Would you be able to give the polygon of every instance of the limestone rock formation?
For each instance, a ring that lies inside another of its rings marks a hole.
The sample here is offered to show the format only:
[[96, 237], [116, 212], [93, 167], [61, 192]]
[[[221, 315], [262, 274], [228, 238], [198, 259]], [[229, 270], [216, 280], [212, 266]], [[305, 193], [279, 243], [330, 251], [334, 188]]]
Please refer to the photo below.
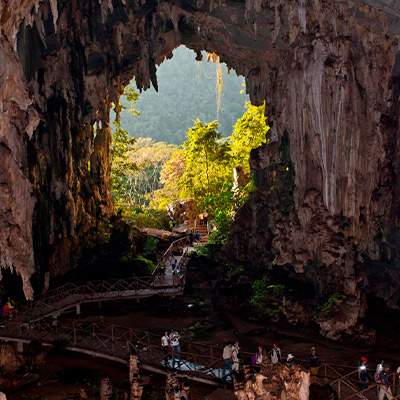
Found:
[[[90, 0], [83, 2], [64, 0], [0, 0], [0, 231], [0, 262], [2, 267], [13, 267], [21, 276], [26, 296], [32, 297], [32, 283], [43, 286], [45, 281], [74, 267], [83, 250], [101, 242], [113, 209], [110, 187], [110, 148], [111, 136], [109, 114], [112, 102], [117, 101], [125, 85], [135, 76], [139, 88], [157, 87], [156, 66], [171, 55], [173, 49], [182, 44], [196, 51], [203, 50], [214, 52], [246, 79], [246, 88], [254, 105], [266, 101], [271, 128], [267, 144], [252, 152], [251, 165], [257, 188], [237, 217], [227, 252], [253, 268], [282, 268], [315, 286], [313, 296], [321, 303], [331, 294], [340, 293], [343, 303], [352, 306], [347, 320], [333, 326], [335, 337], [358, 330], [365, 313], [365, 290], [381, 296], [381, 291], [364, 279], [363, 260], [387, 264], [388, 270], [397, 262], [387, 243], [397, 244], [400, 202], [398, 130], [400, 74], [399, 38], [400, 30], [400, 5], [390, 0], [288, 0], [221, 2], [206, 0], [177, 3], [167, 1], [153, 2], [126, 0]], [[397, 288], [390, 289], [395, 303]]]
[[289, 366], [282, 364], [263, 364], [260, 372], [255, 375], [251, 374], [249, 369], [245, 372], [247, 376], [238, 378], [234, 384], [234, 390], [235, 394], [239, 400], [251, 400], [255, 399], [262, 400], [309, 400], [310, 373], [298, 365]]
[[177, 378], [177, 371], [167, 371], [166, 388], [166, 400], [189, 400], [189, 392], [190, 394], [189, 382], [187, 378]]
[[24, 365], [24, 360], [23, 356], [19, 353], [14, 345], [6, 343], [0, 345], [0, 369], [1, 373], [6, 375], [11, 374], [22, 368]]
[[188, 233], [189, 229], [191, 228], [190, 224], [194, 225], [193, 224], [199, 213], [195, 200], [189, 199], [177, 201], [167, 206], [167, 211], [170, 217], [174, 224], [173, 231], [177, 233]]

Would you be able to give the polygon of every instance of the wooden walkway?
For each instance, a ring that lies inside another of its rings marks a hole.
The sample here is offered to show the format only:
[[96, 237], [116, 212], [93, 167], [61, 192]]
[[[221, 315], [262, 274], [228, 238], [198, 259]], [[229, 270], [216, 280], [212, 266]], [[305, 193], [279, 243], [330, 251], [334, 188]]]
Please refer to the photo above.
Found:
[[[190, 379], [210, 384], [232, 383], [231, 378], [222, 375], [223, 369], [222, 348], [199, 343], [182, 341], [180, 355], [174, 353], [161, 347], [160, 342], [160, 336], [147, 332], [122, 326], [82, 321], [59, 321], [55, 326], [50, 319], [44, 318], [27, 324], [20, 321], [10, 321], [0, 332], [0, 340], [18, 342], [21, 351], [23, 343], [28, 343], [33, 340], [37, 340], [45, 344], [62, 346], [66, 349], [119, 362], [126, 363], [130, 354], [135, 353], [142, 368], [149, 369], [154, 372], [165, 373], [168, 369], [173, 367]], [[338, 394], [338, 398], [342, 400], [365, 399], [371, 400], [376, 398], [377, 385], [372, 382], [364, 392], [358, 390], [357, 370], [353, 367], [341, 365], [321, 364], [317, 379], [320, 384], [329, 384]], [[241, 352], [241, 368], [245, 365], [248, 370], [252, 353]], [[397, 391], [395, 374], [391, 374], [392, 393]], [[308, 369], [308, 361], [298, 360], [299, 364]], [[227, 368], [228, 375], [232, 372]]]
[[[139, 299], [155, 296], [168, 297], [172, 298], [183, 294], [186, 281], [186, 269], [188, 261], [188, 238], [185, 237], [172, 243], [161, 259], [152, 275], [148, 277], [99, 281], [93, 281], [81, 284], [68, 283], [37, 297], [32, 301], [25, 301], [17, 304], [18, 313], [16, 317], [22, 322], [30, 322], [49, 317], [57, 318], [65, 311], [75, 307], [78, 315], [80, 312], [80, 306], [85, 303], [111, 301], [118, 300]], [[176, 260], [176, 268], [172, 272], [172, 265]], [[165, 266], [165, 273], [161, 274], [162, 267]]]

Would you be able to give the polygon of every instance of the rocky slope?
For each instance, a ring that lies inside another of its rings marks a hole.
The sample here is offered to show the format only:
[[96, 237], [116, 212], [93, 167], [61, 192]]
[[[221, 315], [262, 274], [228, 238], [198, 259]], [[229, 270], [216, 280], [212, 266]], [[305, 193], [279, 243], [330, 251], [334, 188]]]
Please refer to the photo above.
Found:
[[396, 261], [386, 243], [396, 237], [398, 218], [398, 101], [400, 65], [398, 37], [400, 30], [400, 6], [391, 0], [337, 1], [310, 0], [223, 2], [211, 0], [163, 2], [124, 0], [89, 0], [84, 2], [62, 0], [10, 1], [0, 0], [0, 98], [1, 102], [0, 147], [1, 154], [0, 257], [2, 267], [14, 267], [22, 277], [26, 297], [32, 297], [31, 276], [35, 273], [35, 285], [61, 274], [74, 266], [83, 249], [92, 246], [106, 230], [106, 220], [114, 212], [109, 190], [110, 127], [108, 110], [134, 75], [139, 87], [157, 86], [156, 67], [181, 43], [196, 51], [205, 50], [218, 53], [227, 64], [245, 77], [251, 100], [255, 105], [267, 101], [267, 112], [273, 125], [269, 144], [252, 153], [252, 168], [258, 188], [237, 218], [229, 246], [230, 252], [253, 268], [284, 266], [296, 272], [300, 278], [315, 284], [315, 296], [340, 293], [344, 312], [342, 321], [321, 323], [324, 333], [336, 338], [341, 332], [354, 333], [365, 312], [362, 257], [366, 256], [372, 263], [384, 260], [390, 266]]

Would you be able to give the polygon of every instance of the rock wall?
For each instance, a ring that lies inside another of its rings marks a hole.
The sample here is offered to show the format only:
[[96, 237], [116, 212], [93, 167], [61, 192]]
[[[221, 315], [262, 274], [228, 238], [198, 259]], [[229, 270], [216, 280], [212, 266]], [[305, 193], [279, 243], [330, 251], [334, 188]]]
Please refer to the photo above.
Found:
[[134, 75], [140, 88], [157, 87], [156, 68], [181, 43], [196, 51], [205, 50], [218, 53], [228, 65], [246, 78], [247, 90], [254, 105], [267, 101], [267, 114], [273, 123], [268, 144], [253, 152], [251, 166], [258, 189], [237, 217], [229, 245], [229, 252], [255, 269], [281, 265], [294, 270], [301, 279], [313, 282], [316, 295], [342, 293], [342, 305], [351, 304], [348, 318], [334, 332], [354, 332], [365, 311], [361, 257], [365, 254], [373, 261], [385, 257], [392, 263], [386, 244], [387, 238], [396, 232], [398, 223], [398, 103], [400, 64], [398, 37], [400, 30], [399, 7], [389, 0], [373, 1], [273, 0], [269, 1], [217, 2], [211, 0], [172, 2], [121, 0], [74, 0], [12, 1], [0, 0], [0, 7], [0, 90], [1, 107], [0, 150], [4, 161], [0, 167], [1, 200], [0, 211], [0, 259], [2, 267], [14, 267], [23, 279], [26, 297], [32, 297], [31, 276], [35, 273], [33, 283], [39, 285], [45, 277], [61, 275], [74, 266], [82, 251], [100, 240], [113, 209], [109, 188], [111, 133], [109, 123], [110, 107]]

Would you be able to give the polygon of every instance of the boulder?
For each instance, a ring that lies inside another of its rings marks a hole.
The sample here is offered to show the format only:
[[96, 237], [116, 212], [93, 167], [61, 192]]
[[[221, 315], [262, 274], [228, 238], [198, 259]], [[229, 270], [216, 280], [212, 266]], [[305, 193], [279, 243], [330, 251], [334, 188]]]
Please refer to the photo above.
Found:
[[24, 359], [22, 355], [18, 352], [13, 344], [6, 343], [0, 345], [0, 371], [4, 374], [9, 374], [13, 373], [18, 370], [24, 366]]
[[173, 230], [175, 232], [186, 233], [190, 227], [189, 225], [194, 222], [199, 213], [195, 200], [191, 199], [187, 199], [185, 200], [180, 200], [173, 203], [167, 205], [167, 211], [169, 216], [173, 222], [175, 227]]

